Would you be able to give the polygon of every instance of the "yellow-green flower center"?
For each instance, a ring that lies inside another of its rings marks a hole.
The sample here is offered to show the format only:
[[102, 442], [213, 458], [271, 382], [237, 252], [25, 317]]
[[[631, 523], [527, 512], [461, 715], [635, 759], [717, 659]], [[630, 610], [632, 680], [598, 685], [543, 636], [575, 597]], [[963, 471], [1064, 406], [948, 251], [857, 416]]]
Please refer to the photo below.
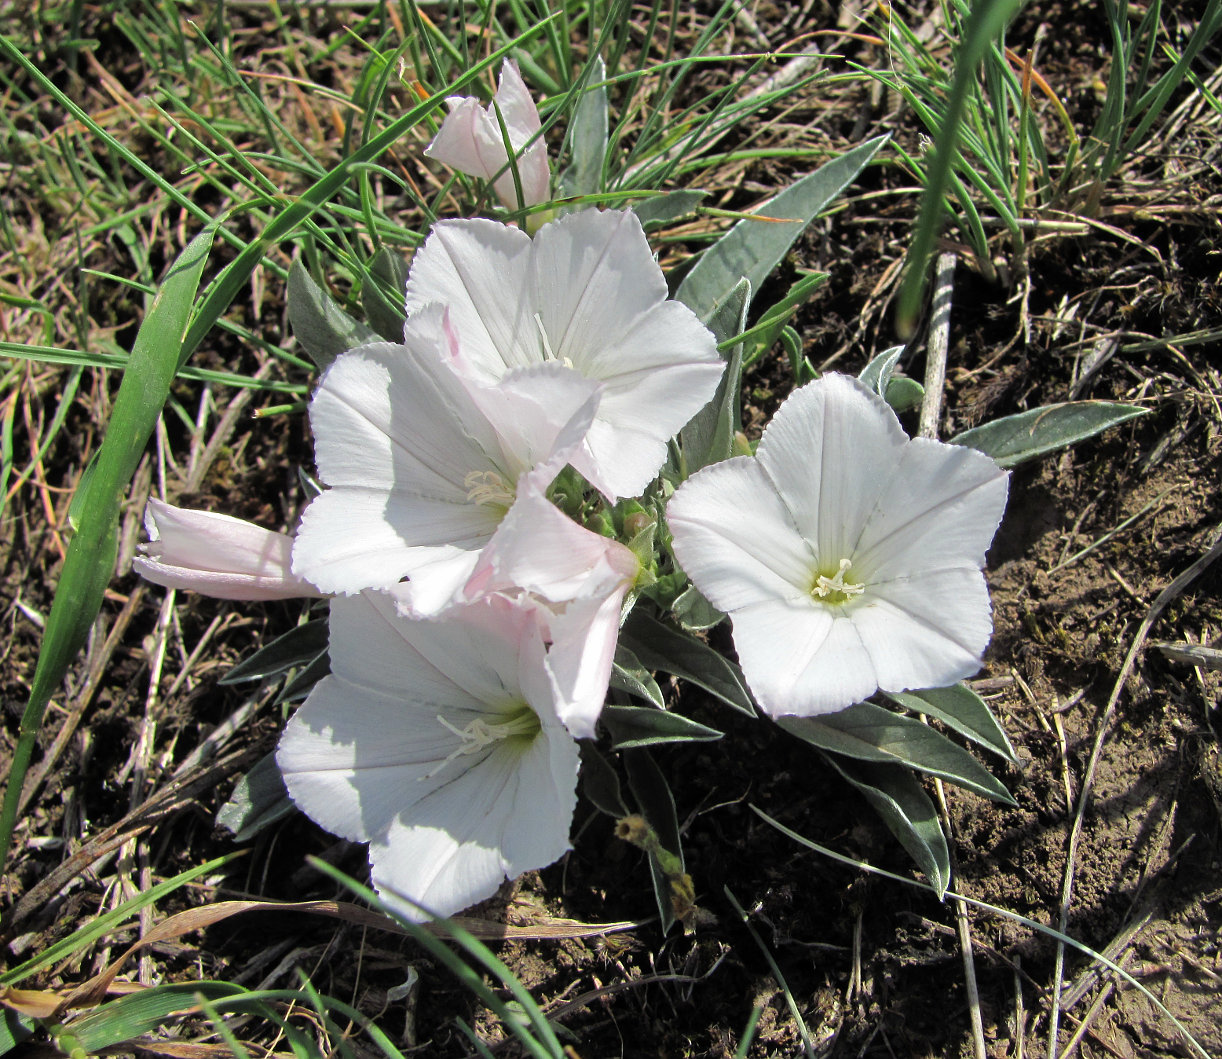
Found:
[[851, 570], [851, 561], [845, 557], [839, 560], [838, 568], [832, 573], [825, 572], [825, 568], [816, 569], [810, 590], [810, 595], [815, 601], [831, 606], [840, 606], [865, 592], [865, 586], [852, 579]]

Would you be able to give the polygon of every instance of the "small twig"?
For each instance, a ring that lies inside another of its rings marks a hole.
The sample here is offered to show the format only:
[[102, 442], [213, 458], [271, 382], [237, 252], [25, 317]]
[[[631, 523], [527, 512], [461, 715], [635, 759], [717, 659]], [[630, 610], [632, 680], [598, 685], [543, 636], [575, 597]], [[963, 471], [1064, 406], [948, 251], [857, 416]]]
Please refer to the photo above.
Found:
[[937, 258], [930, 327], [927, 348], [924, 384], [925, 392], [920, 412], [918, 433], [921, 437], [936, 438], [942, 405], [948, 354], [954, 271], [958, 256], [953, 253], [942, 253]]
[[[1060, 1055], [1059, 1059], [1068, 1059], [1075, 1051], [1092, 1026], [1103, 1006], [1115, 988], [1116, 981], [1114, 977], [1108, 980], [1088, 1009], [1081, 1022], [1077, 1027], [1073, 1035]], [[1132, 955], [1131, 951], [1125, 953], [1118, 962], [1120, 967], [1125, 968]]]
[[1014, 1053], [1015, 1059], [1024, 1059], [1024, 1054], [1026, 1019], [1022, 987], [1021, 956], [1016, 954], [1014, 958], [1015, 1006], [1015, 1048]]
[[[1127, 679], [1153, 625], [1167, 605], [1175, 599], [1222, 554], [1222, 524], [1215, 531], [1213, 543], [1209, 549], [1159, 593], [1140, 625], [1125, 659], [1101, 717], [1083, 779], [1074, 820], [1070, 834], [1062, 892], [1058, 929], [1063, 935], [1066, 931], [1071, 903], [1077, 850], [1099, 758], [1117, 704]], [[1065, 943], [1057, 941], [1051, 1009], [1049, 1020], [1048, 1059], [1057, 1059], [1057, 1037], [1061, 1007], [1061, 993], [1064, 976]]]

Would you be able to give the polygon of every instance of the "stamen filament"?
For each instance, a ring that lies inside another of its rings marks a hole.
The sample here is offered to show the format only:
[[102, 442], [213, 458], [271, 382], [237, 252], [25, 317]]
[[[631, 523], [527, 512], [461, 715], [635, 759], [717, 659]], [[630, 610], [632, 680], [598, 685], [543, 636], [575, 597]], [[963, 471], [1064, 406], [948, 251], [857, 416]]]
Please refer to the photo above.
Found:
[[464, 477], [463, 484], [467, 491], [467, 500], [478, 505], [497, 506], [507, 509], [514, 503], [515, 495], [500, 474], [494, 471], [471, 471]]
[[[844, 578], [851, 566], [851, 560], [842, 557], [839, 562], [839, 568], [836, 574], [832, 577], [822, 574], [818, 575], [811, 590], [811, 595], [818, 599], [838, 603], [842, 603], [865, 592], [865, 585], [845, 582]], [[837, 595], [842, 598], [836, 599], [830, 598]]]
[[463, 730], [458, 728], [440, 714], [436, 716], [437, 722], [460, 739], [460, 744], [451, 753], [421, 779], [431, 779], [458, 757], [476, 753], [502, 740], [516, 736], [532, 736], [539, 731], [539, 719], [529, 708], [525, 708], [505, 722], [488, 722], [482, 718], [473, 719]]

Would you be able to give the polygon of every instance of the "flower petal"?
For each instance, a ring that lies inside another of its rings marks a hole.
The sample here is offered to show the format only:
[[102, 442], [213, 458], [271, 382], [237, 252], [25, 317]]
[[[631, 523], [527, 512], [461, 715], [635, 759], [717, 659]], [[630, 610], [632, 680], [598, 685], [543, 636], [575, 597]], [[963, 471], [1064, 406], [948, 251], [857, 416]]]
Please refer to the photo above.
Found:
[[342, 486], [322, 493], [306, 507], [293, 550], [293, 571], [327, 593], [351, 594], [368, 588], [388, 589], [407, 577], [423, 579], [430, 574], [441, 576], [445, 586], [434, 586], [433, 594], [445, 594], [459, 589], [477, 562], [479, 550], [491, 539], [500, 517], [495, 508], [472, 503], [447, 501], [405, 493]]
[[1001, 519], [1007, 499], [1009, 474], [983, 453], [918, 437], [912, 440], [903, 451], [891, 481], [868, 516], [852, 559], [863, 580], [878, 582], [924, 570], [955, 566], [980, 567]]
[[878, 686], [873, 661], [854, 622], [822, 605], [807, 601], [774, 601], [745, 607], [732, 615], [734, 641], [747, 683], [756, 699], [770, 716], [798, 715], [810, 716], [834, 712], [866, 699]]
[[531, 236], [516, 228], [485, 219], [439, 221], [413, 259], [406, 286], [406, 308], [409, 320], [429, 304], [444, 304], [450, 321], [459, 338], [462, 355], [479, 378], [489, 383], [498, 381], [506, 371], [543, 363], [540, 334], [530, 287]]
[[908, 440], [890, 407], [855, 379], [830, 373], [794, 392], [783, 404], [765, 430], [755, 454], [791, 513], [802, 536], [812, 544], [818, 563], [834, 568], [841, 558], [851, 558], [863, 527], [879, 496], [889, 485]]
[[740, 456], [702, 469], [680, 486], [667, 505], [666, 519], [672, 533], [675, 556], [697, 587], [718, 608], [729, 613], [754, 604], [780, 600], [808, 600], [813, 559], [790, 514], [755, 458]]
[[483, 554], [465, 590], [468, 599], [495, 592], [512, 595], [528, 604], [537, 600], [540, 619], [546, 624], [550, 645], [545, 662], [557, 714], [575, 738], [594, 738], [597, 719], [605, 702], [620, 624], [620, 610], [626, 593], [640, 572], [640, 560], [625, 546], [575, 524], [533, 486], [523, 490]]
[[631, 584], [640, 571], [640, 561], [626, 546], [580, 526], [553, 505], [535, 484], [523, 489], [482, 555], [466, 591], [473, 593], [524, 591], [556, 605], [577, 599], [603, 595], [612, 586]]
[[986, 582], [978, 568], [956, 568], [915, 574], [868, 587], [868, 604], [853, 609], [852, 619], [869, 651], [882, 691], [893, 691], [946, 686], [973, 675], [980, 669], [982, 655], [992, 633], [991, 610]]
[[604, 396], [583, 450], [573, 456], [573, 465], [611, 499], [640, 493], [663, 464], [667, 442], [712, 396], [725, 367], [711, 334], [687, 307], [667, 300], [667, 286], [634, 213], [585, 210], [543, 225], [533, 241], [521, 232], [487, 221], [440, 222], [414, 259], [406, 288], [409, 315], [432, 301], [447, 305], [468, 377], [491, 383], [511, 372], [553, 360], [604, 386]]
[[724, 369], [712, 335], [686, 306], [667, 300], [668, 288], [634, 212], [585, 210], [544, 225], [535, 237], [532, 259], [533, 290], [550, 354], [586, 376], [602, 381], [607, 389], [587, 443], [588, 454], [580, 454], [573, 465], [590, 480], [607, 482], [599, 488], [611, 498], [640, 494], [665, 460], [666, 442], [713, 396]]
[[369, 843], [374, 882], [382, 897], [409, 919], [420, 920], [421, 912], [406, 897], [441, 916], [451, 915], [493, 894], [504, 879], [553, 863], [570, 848], [568, 833], [576, 801], [576, 780], [579, 761], [576, 743], [560, 729], [541, 734], [524, 753], [509, 745], [500, 746], [486, 760], [398, 815], [385, 834]]

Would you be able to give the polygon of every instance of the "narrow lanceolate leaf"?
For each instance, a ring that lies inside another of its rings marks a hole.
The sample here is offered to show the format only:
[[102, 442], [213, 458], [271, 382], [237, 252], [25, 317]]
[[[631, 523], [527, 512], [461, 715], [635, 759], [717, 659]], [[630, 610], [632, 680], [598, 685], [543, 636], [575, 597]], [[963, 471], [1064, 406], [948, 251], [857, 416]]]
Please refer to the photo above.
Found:
[[582, 741], [580, 748], [581, 762], [580, 778], [584, 794], [597, 809], [616, 820], [629, 815], [629, 810], [624, 800], [618, 777], [613, 767], [597, 749], [591, 741]]
[[269, 753], [238, 781], [230, 798], [217, 813], [216, 823], [232, 833], [236, 842], [246, 842], [266, 828], [294, 811], [295, 807], [289, 797], [273, 753]]
[[859, 374], [858, 379], [885, 400], [887, 386], [902, 354], [907, 347], [900, 345], [887, 349], [873, 357]]
[[941, 899], [950, 882], [950, 867], [947, 843], [938, 819], [936, 808], [917, 778], [909, 769], [897, 766], [860, 764], [850, 764], [831, 755], [825, 755], [827, 762], [864, 796], [924, 873]]
[[1016, 761], [1013, 749], [1004, 731], [984, 700], [965, 684], [961, 683], [947, 687], [896, 693], [887, 693], [887, 697], [909, 711], [935, 717], [962, 735], [1012, 762]]
[[753, 290], [758, 290], [809, 223], [855, 179], [889, 138], [885, 135], [867, 141], [798, 181], [754, 211], [757, 217], [741, 219], [715, 244], [706, 251], [685, 278], [675, 297], [690, 307], [704, 320], [730, 293], [744, 277], [750, 281]]
[[[648, 751], [643, 749], [626, 751], [623, 755], [629, 786], [642, 814], [656, 833], [663, 849], [677, 858], [680, 871], [685, 870], [677, 815], [673, 795], [665, 777]], [[663, 931], [668, 932], [674, 921], [673, 892], [666, 872], [654, 854], [650, 852], [648, 859]]]
[[616, 647], [610, 680], [610, 686], [650, 702], [660, 709], [665, 705], [664, 697], [656, 681], [650, 672], [621, 641]]
[[373, 330], [348, 315], [323, 288], [316, 283], [300, 261], [295, 261], [289, 271], [287, 290], [287, 303], [289, 319], [295, 336], [307, 354], [320, 369], [324, 369], [341, 353], [356, 346], [377, 340], [378, 336]]
[[1101, 401], [1083, 401], [1051, 405], [1005, 417], [966, 431], [951, 439], [951, 443], [974, 448], [990, 456], [1002, 467], [1011, 467], [1034, 458], [1075, 444], [1145, 413], [1146, 409], [1130, 405]]
[[1010, 804], [1015, 802], [1003, 785], [984, 768], [970, 753], [940, 733], [916, 720], [868, 703], [861, 703], [819, 718], [783, 717], [778, 722], [786, 731], [826, 751], [862, 761], [909, 766], [938, 777], [994, 800]]
[[40, 652], [30, 696], [22, 718], [0, 816], [0, 870], [7, 855], [21, 789], [47, 703], [84, 642], [101, 606], [104, 591], [113, 574], [117, 550], [116, 532], [121, 503], [164, 404], [176, 371], [200, 279], [216, 231], [210, 225], [194, 238], [171, 267], [159, 289], [138, 332], [105, 435], [89, 477], [87, 502], [78, 506], [80, 520], [67, 551]]
[[362, 306], [369, 324], [384, 339], [397, 343], [402, 341], [405, 321], [405, 293], [408, 262], [402, 255], [386, 247], [381, 247], [369, 262], [367, 278], [361, 289]]
[[652, 707], [604, 706], [600, 719], [610, 732], [613, 740], [613, 749], [620, 750], [673, 742], [712, 741], [722, 738], [724, 733], [674, 713]]
[[595, 56], [588, 74], [588, 83], [575, 110], [568, 132], [572, 153], [572, 164], [565, 172], [561, 180], [564, 195], [590, 195], [602, 190], [604, 162], [608, 144], [608, 104], [605, 63], [601, 56]]
[[319, 618], [304, 623], [275, 638], [236, 665], [220, 678], [219, 683], [232, 684], [248, 681], [268, 679], [281, 676], [293, 668], [309, 664], [327, 649], [327, 622], [325, 618]]
[[[726, 367], [714, 396], [680, 431], [679, 440], [683, 459], [682, 476], [688, 476], [707, 464], [720, 462], [730, 456], [734, 435], [741, 427], [740, 384], [743, 367], [743, 342], [738, 342], [732, 348], [721, 350]], [[751, 283], [744, 278], [733, 287], [724, 301], [717, 305], [706, 321], [720, 346], [726, 339], [744, 332], [752, 293]]]
[[621, 630], [621, 639], [643, 664], [651, 669], [665, 671], [695, 684], [732, 707], [752, 717], [757, 715], [739, 669], [710, 646], [659, 621], [637, 607]]

